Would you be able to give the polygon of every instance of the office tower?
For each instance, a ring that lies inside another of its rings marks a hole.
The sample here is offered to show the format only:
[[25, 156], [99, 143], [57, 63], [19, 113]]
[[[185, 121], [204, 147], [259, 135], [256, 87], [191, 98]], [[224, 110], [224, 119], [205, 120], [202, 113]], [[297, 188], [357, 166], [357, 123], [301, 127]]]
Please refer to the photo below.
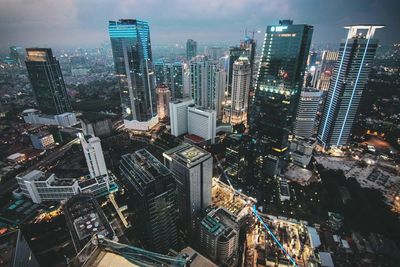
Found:
[[215, 140], [216, 134], [216, 113], [214, 110], [210, 110], [199, 107], [190, 107], [190, 105], [187, 109], [188, 115], [188, 134], [193, 135], [200, 137], [204, 139], [204, 141], [210, 141], [213, 145]]
[[135, 193], [128, 205], [132, 204], [137, 215], [134, 220], [142, 235], [142, 239], [146, 244], [146, 248], [158, 252], [164, 253], [177, 246], [176, 203], [175, 195], [176, 185], [173, 176], [170, 170], [166, 167], [144, 148], [131, 154], [127, 154], [122, 156], [120, 169], [128, 189]]
[[252, 101], [252, 109], [250, 117], [250, 132], [261, 144], [259, 147], [266, 152], [281, 159], [285, 158], [288, 145], [288, 135], [292, 128], [299, 96], [301, 91], [308, 53], [310, 46], [313, 30], [313, 26], [302, 24], [295, 24], [290, 20], [281, 20], [278, 25], [272, 25], [267, 27], [266, 34], [257, 79], [255, 95]]
[[242, 56], [237, 60], [236, 60], [233, 66], [233, 80], [232, 84], [231, 111], [231, 124], [238, 124], [247, 121], [247, 113], [249, 93], [250, 86], [251, 80], [251, 64], [249, 60], [246, 56]]
[[300, 97], [298, 106], [297, 113], [294, 125], [294, 135], [303, 137], [307, 138], [311, 137], [314, 133], [316, 122], [317, 111], [318, 111], [322, 95], [322, 93], [320, 90], [313, 88], [303, 88]]
[[319, 142], [324, 148], [328, 148], [332, 146], [340, 146], [348, 144], [349, 139], [360, 101], [378, 45], [378, 40], [374, 38], [375, 30], [384, 26], [372, 25], [356, 25], [344, 27], [349, 30], [347, 36], [340, 46], [338, 59], [325, 103], [317, 138]]
[[104, 157], [100, 139], [97, 137], [93, 137], [90, 135], [84, 135], [80, 132], [78, 136], [79, 136], [85, 157], [90, 174], [92, 178], [103, 176], [108, 177], [108, 173]]
[[246, 49], [245, 47], [230, 47], [229, 50], [228, 77], [228, 85], [229, 91], [228, 93], [230, 96], [231, 92], [231, 88], [233, 76], [233, 65], [236, 60], [242, 55], [245, 53]]
[[166, 67], [166, 83], [169, 88], [171, 92], [172, 100], [182, 99], [184, 96], [183, 88], [184, 86], [184, 64], [180, 62], [174, 62], [176, 63], [167, 64]]
[[197, 56], [197, 42], [191, 39], [188, 39], [186, 43], [186, 56], [187, 60], [191, 60], [192, 58]]
[[11, 46], [10, 49], [10, 58], [14, 61], [16, 66], [21, 67], [24, 65], [24, 60], [25, 56], [24, 53], [23, 48], [15, 46]]
[[156, 85], [162, 84], [166, 83], [166, 63], [161, 59], [162, 60], [157, 60], [154, 64], [154, 72], [156, 81]]
[[67, 93], [59, 63], [53, 55], [51, 48], [27, 48], [26, 66], [27, 68], [29, 78], [38, 107], [44, 114], [54, 115], [69, 112], [72, 110], [69, 98]]
[[194, 100], [195, 104], [204, 108], [216, 110], [220, 116], [222, 112], [222, 103], [226, 85], [224, 81], [226, 77], [226, 74], [222, 67], [215, 62], [209, 61], [207, 57], [203, 56], [197, 56], [190, 61], [190, 75], [189, 79], [190, 89], [190, 97]]
[[318, 55], [318, 52], [316, 51], [311, 51], [309, 54], [307, 61], [307, 63], [308, 69], [309, 69], [316, 66], [317, 59]]
[[113, 229], [93, 194], [87, 193], [81, 193], [70, 198], [62, 205], [63, 211], [70, 234], [72, 238], [73, 243], [76, 253], [80, 252], [91, 239], [93, 235], [99, 235], [112, 240], [117, 241], [118, 239], [115, 234]]
[[213, 160], [211, 154], [197, 146], [185, 143], [163, 153], [165, 165], [172, 171], [177, 182], [177, 187], [178, 207], [180, 214], [180, 218], [183, 230], [188, 235], [195, 235], [196, 222], [198, 222], [200, 213], [206, 209], [211, 203], [212, 172], [213, 166]]
[[168, 117], [169, 117], [169, 103], [171, 99], [171, 93], [168, 87], [164, 84], [159, 84], [156, 89], [157, 97], [157, 109], [159, 120], [162, 120]]
[[28, 243], [24, 237], [21, 230], [17, 229], [18, 230], [13, 231], [0, 235], [0, 265], [6, 267], [38, 267], [40, 266]]
[[187, 99], [185, 100], [178, 100], [169, 103], [170, 125], [171, 123], [171, 134], [175, 136], [180, 136], [187, 133], [188, 131], [188, 112], [187, 110], [189, 106], [194, 106], [194, 104], [193, 100]]
[[144, 21], [133, 19], [123, 19], [116, 21], [110, 21], [108, 26], [110, 36], [116, 75], [119, 81], [122, 110], [125, 127], [129, 129], [149, 131], [158, 121], [156, 111], [156, 101], [150, 37], [150, 32], [148, 23]]
[[200, 245], [203, 252], [215, 262], [222, 266], [236, 266], [238, 253], [239, 233], [239, 224], [237, 218], [230, 212], [224, 208], [219, 208], [217, 209], [212, 209], [202, 220], [200, 226]]
[[251, 70], [250, 71], [250, 88], [254, 87], [253, 86], [254, 72], [255, 59], [256, 49], [256, 40], [254, 39], [254, 35], [253, 33], [253, 37], [249, 37], [246, 33], [244, 40], [241, 43], [240, 47], [245, 50], [245, 53], [250, 63]]
[[218, 65], [215, 70], [215, 74], [214, 89], [214, 103], [213, 108], [216, 112], [217, 117], [220, 121], [222, 119], [223, 111], [223, 104], [225, 100], [225, 94], [227, 90], [227, 74], [225, 70], [220, 66]]
[[312, 86], [323, 91], [328, 91], [335, 66], [338, 59], [339, 52], [337, 51], [327, 51], [327, 50], [323, 52], [321, 60], [321, 65], [316, 68], [312, 83]]

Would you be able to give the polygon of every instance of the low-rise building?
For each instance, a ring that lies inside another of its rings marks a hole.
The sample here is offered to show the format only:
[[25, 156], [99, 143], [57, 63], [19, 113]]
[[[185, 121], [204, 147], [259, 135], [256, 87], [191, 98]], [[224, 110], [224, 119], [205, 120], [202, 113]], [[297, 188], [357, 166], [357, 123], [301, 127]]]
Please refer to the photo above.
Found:
[[30, 137], [33, 147], [37, 149], [46, 149], [54, 145], [55, 143], [53, 136], [53, 135], [47, 132], [42, 131], [42, 132], [31, 134]]
[[56, 115], [49, 115], [41, 114], [38, 110], [34, 109], [27, 109], [22, 112], [23, 120], [24, 118], [25, 123], [33, 124], [46, 125], [55, 125], [63, 127], [70, 127], [78, 123], [75, 113], [69, 112], [64, 113]]
[[290, 156], [294, 164], [301, 166], [305, 168], [310, 162], [312, 157], [314, 148], [316, 144], [316, 140], [312, 138], [307, 139], [307, 138], [298, 137], [294, 139], [293, 139], [290, 144]]

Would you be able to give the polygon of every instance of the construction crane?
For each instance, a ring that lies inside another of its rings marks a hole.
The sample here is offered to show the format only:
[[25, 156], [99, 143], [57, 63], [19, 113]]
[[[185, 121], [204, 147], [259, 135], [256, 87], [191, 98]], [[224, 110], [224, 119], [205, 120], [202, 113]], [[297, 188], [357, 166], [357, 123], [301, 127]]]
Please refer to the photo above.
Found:
[[278, 239], [276, 237], [267, 225], [259, 214], [256, 208], [256, 205], [253, 205], [252, 210], [253, 213], [257, 219], [263, 226], [267, 231], [268, 233], [281, 250], [286, 256], [289, 261], [294, 265], [292, 266], [298, 267], [298, 266], [295, 261], [289, 254]]

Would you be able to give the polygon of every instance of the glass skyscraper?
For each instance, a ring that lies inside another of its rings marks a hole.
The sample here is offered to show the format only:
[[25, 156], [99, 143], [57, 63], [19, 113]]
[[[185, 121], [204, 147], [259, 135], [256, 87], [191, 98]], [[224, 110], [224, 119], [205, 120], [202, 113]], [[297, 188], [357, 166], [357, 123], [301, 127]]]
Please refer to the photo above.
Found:
[[313, 26], [302, 24], [295, 24], [290, 20], [281, 20], [278, 25], [272, 25], [267, 27], [257, 79], [255, 96], [252, 100], [252, 111], [249, 119], [250, 125], [250, 133], [260, 142], [260, 146], [267, 154], [271, 154], [280, 158], [286, 155], [286, 151], [288, 146], [288, 135], [292, 128], [299, 97], [301, 92], [308, 54], [313, 32]]
[[186, 45], [186, 54], [187, 60], [191, 60], [193, 57], [197, 56], [197, 42], [191, 39], [188, 39]]
[[44, 113], [50, 115], [55, 115], [64, 113], [72, 110], [69, 98], [66, 89], [59, 63], [53, 55], [51, 48], [27, 48], [26, 51], [27, 55], [26, 60], [26, 66], [30, 82], [32, 86], [33, 93], [39, 109]]
[[378, 45], [378, 40], [374, 38], [375, 30], [384, 26], [366, 25], [345, 26], [348, 31], [347, 38], [341, 43], [338, 58], [329, 89], [327, 98], [325, 101], [324, 109], [317, 137], [319, 143], [326, 148], [334, 146], [340, 146], [348, 144], [350, 134], [354, 123], [361, 98]]
[[137, 130], [147, 130], [153, 127], [157, 122], [155, 87], [155, 82], [153, 68], [149, 26], [147, 22], [134, 19], [123, 19], [116, 21], [109, 21], [109, 32], [114, 60], [115, 68], [115, 72], [119, 82], [121, 98], [122, 111], [125, 127]]

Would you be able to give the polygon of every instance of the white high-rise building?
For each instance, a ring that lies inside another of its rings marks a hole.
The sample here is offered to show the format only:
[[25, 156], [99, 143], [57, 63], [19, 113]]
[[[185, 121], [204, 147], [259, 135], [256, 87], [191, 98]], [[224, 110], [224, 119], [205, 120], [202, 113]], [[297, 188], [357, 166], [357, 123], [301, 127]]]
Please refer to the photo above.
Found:
[[188, 107], [194, 105], [194, 101], [192, 100], [176, 100], [178, 101], [170, 102], [169, 105], [170, 122], [171, 126], [171, 134], [175, 136], [179, 136], [188, 132], [188, 110], [187, 112]]
[[231, 124], [238, 124], [247, 120], [247, 114], [249, 94], [251, 78], [251, 66], [250, 62], [248, 58], [244, 56], [240, 56], [239, 59], [234, 62], [233, 67], [232, 92]]
[[212, 198], [211, 192], [212, 184], [212, 178], [213, 160], [211, 154], [195, 145], [184, 143], [174, 148], [163, 153], [164, 161], [164, 165], [170, 169], [178, 182], [177, 185], [178, 195], [177, 193], [180, 216], [183, 220], [183, 224], [186, 228], [184, 229], [187, 234], [193, 233], [200, 211], [204, 210], [211, 204]]
[[108, 177], [108, 173], [101, 145], [101, 140], [97, 137], [93, 137], [89, 135], [84, 136], [83, 134], [79, 134], [79, 136], [86, 160], [89, 171], [92, 178], [102, 176]]
[[190, 97], [194, 100], [195, 104], [204, 108], [216, 110], [220, 117], [222, 115], [222, 105], [225, 89], [226, 91], [226, 73], [221, 65], [220, 67], [217, 62], [211, 61], [205, 56], [197, 56], [190, 61], [189, 88], [189, 93]]
[[320, 103], [322, 94], [322, 91], [314, 88], [303, 88], [300, 96], [296, 118], [294, 126], [294, 135], [303, 137], [308, 138], [314, 134], [316, 125], [316, 118], [317, 112], [319, 108]]
[[198, 136], [202, 138], [206, 141], [210, 140], [213, 145], [216, 135], [216, 113], [214, 110], [210, 110], [204, 109], [200, 107], [188, 107], [188, 133]]

